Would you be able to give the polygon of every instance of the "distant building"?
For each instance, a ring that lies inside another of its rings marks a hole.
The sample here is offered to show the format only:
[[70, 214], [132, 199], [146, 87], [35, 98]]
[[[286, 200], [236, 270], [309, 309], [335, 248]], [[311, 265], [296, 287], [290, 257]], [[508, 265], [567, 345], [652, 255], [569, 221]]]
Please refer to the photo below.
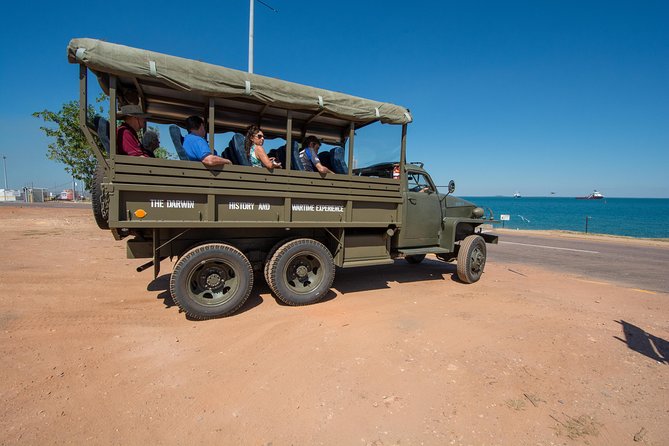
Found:
[[48, 200], [49, 194], [48, 190], [44, 188], [28, 188], [27, 186], [24, 190], [24, 201], [28, 203], [42, 203]]
[[75, 194], [73, 189], [64, 189], [59, 195], [58, 200], [71, 201], [75, 200]]
[[21, 195], [20, 194], [20, 193], [16, 191], [8, 189], [0, 189], [0, 202], [13, 202], [17, 201], [17, 196]]

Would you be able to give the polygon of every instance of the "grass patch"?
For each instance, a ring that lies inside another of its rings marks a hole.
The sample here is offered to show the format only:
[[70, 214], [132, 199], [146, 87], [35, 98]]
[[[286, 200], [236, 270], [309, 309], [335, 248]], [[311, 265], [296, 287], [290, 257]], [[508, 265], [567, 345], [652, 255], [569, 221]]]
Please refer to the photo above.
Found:
[[575, 418], [563, 413], [563, 420], [551, 415], [551, 417], [559, 424], [554, 428], [559, 436], [565, 436], [573, 440], [578, 439], [582, 439], [589, 436], [599, 436], [599, 427], [603, 426], [592, 417], [587, 415], [582, 415]]

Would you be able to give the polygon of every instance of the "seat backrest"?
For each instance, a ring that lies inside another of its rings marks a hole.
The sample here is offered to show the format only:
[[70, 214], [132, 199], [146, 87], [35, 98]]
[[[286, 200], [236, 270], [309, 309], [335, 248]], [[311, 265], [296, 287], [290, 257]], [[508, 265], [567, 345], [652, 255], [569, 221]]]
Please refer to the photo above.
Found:
[[108, 155], [110, 154], [110, 138], [109, 134], [110, 128], [108, 120], [100, 116], [96, 116], [94, 119], [94, 124], [96, 128], [99, 139], [105, 150]]
[[330, 169], [334, 172], [338, 174], [348, 174], [348, 168], [347, 164], [345, 160], [345, 152], [343, 147], [338, 146], [333, 148], [329, 151], [331, 160], [332, 167]]
[[220, 156], [229, 160], [234, 163], [232, 153], [232, 151], [230, 147], [227, 147], [222, 151]]
[[333, 171], [334, 171], [332, 164], [331, 155], [330, 151], [322, 151], [318, 153], [318, 158], [319, 158], [322, 165]]
[[286, 156], [285, 145], [284, 145], [272, 150], [276, 153], [274, 155], [281, 164], [284, 169], [286, 165]]
[[236, 165], [251, 166], [251, 163], [246, 154], [244, 146], [245, 141], [245, 137], [241, 134], [235, 133], [231, 139], [228, 146], [230, 157], [229, 159]]
[[[297, 141], [292, 141], [291, 160], [291, 170], [296, 170], [303, 171], [305, 170], [299, 155], [300, 151], [299, 150], [299, 145]], [[285, 163], [284, 166], [285, 168]]]
[[[299, 145], [296, 140], [291, 143], [293, 148], [292, 153], [291, 166], [291, 170], [295, 170], [304, 171], [304, 167], [299, 157]], [[270, 151], [278, 160], [282, 165], [284, 169], [286, 166], [286, 147], [287, 146], [283, 145], [279, 147]]]
[[180, 160], [187, 160], [189, 159], [183, 147], [183, 142], [184, 138], [181, 133], [181, 129], [176, 125], [169, 125], [169, 130], [170, 136], [174, 145], [175, 149]]

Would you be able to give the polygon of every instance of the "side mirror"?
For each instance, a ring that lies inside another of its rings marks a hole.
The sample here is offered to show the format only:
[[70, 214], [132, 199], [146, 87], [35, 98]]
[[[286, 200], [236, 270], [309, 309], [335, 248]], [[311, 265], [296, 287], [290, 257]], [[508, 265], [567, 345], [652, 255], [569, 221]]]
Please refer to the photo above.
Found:
[[455, 182], [452, 180], [450, 180], [448, 184], [448, 193], [450, 194], [454, 192], [455, 190]]

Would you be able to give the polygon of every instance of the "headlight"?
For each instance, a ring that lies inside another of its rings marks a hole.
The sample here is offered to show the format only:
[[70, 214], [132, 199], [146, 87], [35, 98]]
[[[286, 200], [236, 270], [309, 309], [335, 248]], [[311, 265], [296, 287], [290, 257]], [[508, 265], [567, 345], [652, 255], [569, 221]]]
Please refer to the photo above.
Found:
[[484, 209], [480, 207], [477, 207], [472, 210], [472, 214], [473, 218], [480, 218], [484, 216]]

